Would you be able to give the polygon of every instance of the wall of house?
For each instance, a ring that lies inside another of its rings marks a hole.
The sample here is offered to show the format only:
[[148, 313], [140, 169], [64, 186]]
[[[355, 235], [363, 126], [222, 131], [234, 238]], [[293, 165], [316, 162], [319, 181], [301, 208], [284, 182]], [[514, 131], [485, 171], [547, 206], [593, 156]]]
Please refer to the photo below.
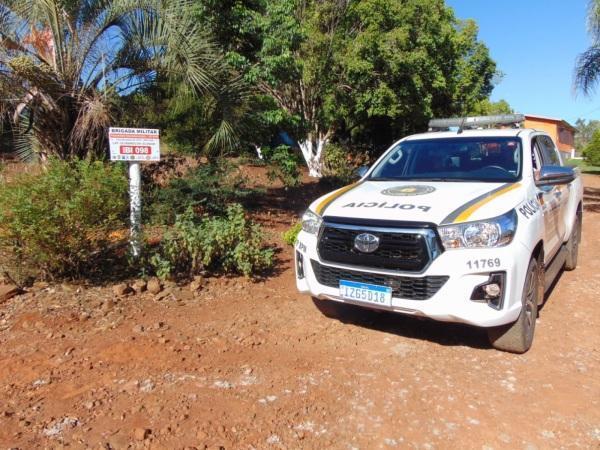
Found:
[[524, 123], [524, 128], [532, 128], [541, 131], [547, 132], [552, 138], [561, 152], [570, 152], [574, 147], [574, 135], [573, 131], [559, 125], [556, 121], [537, 119], [526, 119]]

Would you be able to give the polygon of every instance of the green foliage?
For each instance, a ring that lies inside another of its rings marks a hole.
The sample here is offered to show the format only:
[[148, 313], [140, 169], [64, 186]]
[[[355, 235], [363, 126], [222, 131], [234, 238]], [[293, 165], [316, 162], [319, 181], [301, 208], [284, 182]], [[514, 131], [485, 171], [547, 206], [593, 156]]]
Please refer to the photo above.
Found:
[[257, 27], [257, 19], [264, 10], [264, 0], [195, 0], [193, 14], [195, 19], [204, 27], [209, 29], [212, 37], [224, 53], [227, 61], [232, 68], [243, 71], [254, 61], [256, 52], [260, 45], [260, 37]]
[[293, 131], [300, 144], [313, 144], [306, 146], [311, 173], [318, 175], [320, 163], [317, 144], [335, 139], [353, 144], [384, 148], [395, 139], [414, 131], [423, 130], [431, 116], [445, 116], [465, 113], [473, 109], [477, 103], [489, 96], [497, 72], [487, 48], [477, 37], [478, 28], [473, 21], [459, 21], [442, 0], [365, 0], [359, 2], [333, 1], [265, 0], [265, 14], [259, 18], [263, 44], [256, 55], [257, 63], [247, 77], [266, 94], [273, 97], [281, 109], [296, 119], [299, 127]]
[[0, 186], [0, 253], [5, 253], [6, 257], [0, 263], [3, 269], [13, 273], [13, 277], [22, 279], [26, 274], [52, 278], [66, 276], [79, 276], [83, 274], [97, 255], [108, 247], [110, 232], [123, 229], [125, 225], [124, 219], [127, 211], [127, 182], [122, 166], [115, 164], [106, 165], [100, 162], [76, 161], [69, 163], [52, 160], [39, 175], [23, 174], [13, 181]]
[[367, 0], [351, 4], [347, 16], [348, 35], [344, 49], [337, 57], [344, 76], [343, 85], [353, 88], [342, 90], [337, 103], [333, 105], [343, 116], [353, 143], [369, 143], [374, 146], [387, 147], [391, 141], [415, 131], [422, 131], [432, 116], [442, 117], [465, 113], [491, 93], [496, 67], [485, 45], [477, 39], [477, 27], [473, 21], [459, 21], [442, 0]]
[[248, 277], [271, 267], [273, 263], [273, 250], [264, 247], [264, 236], [259, 226], [247, 220], [241, 205], [235, 204], [228, 207], [225, 217], [210, 217], [198, 221], [193, 210], [189, 208], [182, 214], [177, 216], [174, 227], [165, 234], [158, 250], [149, 260], [158, 276], [163, 278], [176, 277], [189, 277], [206, 270], [229, 273], [240, 273]]
[[228, 118], [223, 98], [228, 96], [231, 76], [229, 70], [205, 29], [199, 25], [191, 13], [194, 2], [190, 0], [175, 1], [147, 0], [140, 2], [125, 0], [64, 1], [60, 0], [13, 0], [3, 3], [0, 21], [0, 65], [2, 72], [0, 79], [0, 111], [15, 119], [13, 130], [18, 131], [20, 122], [26, 123], [27, 134], [21, 134], [22, 148], [37, 149], [43, 155], [53, 155], [62, 159], [101, 155], [106, 147], [106, 127], [118, 121], [125, 126], [131, 117], [120, 116], [121, 95], [161, 83], [174, 103], [183, 103], [200, 98], [211, 99], [214, 104], [223, 104], [219, 112], [222, 130]]
[[301, 222], [298, 222], [295, 224], [287, 230], [282, 234], [283, 241], [287, 244], [291, 246], [294, 246], [298, 235], [302, 229], [302, 225]]
[[120, 122], [127, 126], [144, 128], [148, 127], [159, 128], [161, 132], [161, 145], [165, 144], [176, 151], [183, 153], [194, 153], [199, 151], [210, 138], [210, 132], [213, 127], [208, 122], [202, 111], [202, 106], [206, 99], [201, 98], [185, 101], [173, 97], [164, 85], [157, 85], [120, 98], [120, 106], [123, 117]]
[[583, 154], [586, 161], [589, 165], [596, 166], [600, 166], [600, 130], [596, 130], [593, 134], [591, 140], [585, 148]]
[[263, 149], [263, 154], [266, 161], [271, 166], [268, 172], [268, 176], [271, 181], [278, 179], [287, 187], [294, 187], [300, 185], [300, 172], [298, 166], [300, 162], [296, 152], [286, 145], [281, 145], [272, 149], [268, 147]]
[[[335, 117], [326, 105], [332, 105], [337, 84], [342, 78], [334, 63], [334, 57], [338, 51], [343, 34], [342, 19], [346, 9], [345, 2], [330, 1], [318, 2], [314, 1], [302, 2], [295, 0], [267, 0], [265, 4], [265, 13], [259, 19], [259, 28], [261, 32], [261, 46], [257, 54], [257, 63], [248, 74], [247, 79], [258, 86], [264, 94], [272, 97], [280, 109], [286, 113], [288, 122], [296, 124], [295, 130], [289, 129], [300, 142], [323, 140], [332, 133]], [[316, 144], [314, 150], [311, 156], [315, 156]]]
[[506, 100], [500, 100], [496, 102], [493, 102], [486, 98], [476, 103], [473, 107], [466, 115], [478, 116], [495, 115], [506, 114], [510, 114], [514, 112]]
[[565, 163], [569, 166], [574, 167], [578, 167], [582, 173], [600, 174], [600, 165], [598, 166], [589, 165], [584, 159], [570, 159]]
[[147, 209], [150, 222], [156, 224], [170, 224], [174, 223], [176, 216], [183, 213], [191, 207], [199, 214], [223, 215], [226, 211], [229, 203], [249, 200], [261, 192], [259, 190], [248, 188], [246, 179], [225, 159], [218, 159], [199, 166], [183, 177], [172, 179], [166, 188], [157, 187], [147, 195]]
[[586, 120], [580, 118], [576, 120], [575, 125], [577, 132], [575, 135], [575, 149], [580, 152], [583, 151], [588, 144], [591, 140], [593, 135], [596, 130], [600, 129], [600, 120]]
[[327, 144], [323, 164], [323, 176], [329, 178], [333, 184], [338, 184], [345, 185], [356, 179], [355, 171], [357, 169], [353, 163], [353, 160], [348, 149], [345, 148], [338, 144]]

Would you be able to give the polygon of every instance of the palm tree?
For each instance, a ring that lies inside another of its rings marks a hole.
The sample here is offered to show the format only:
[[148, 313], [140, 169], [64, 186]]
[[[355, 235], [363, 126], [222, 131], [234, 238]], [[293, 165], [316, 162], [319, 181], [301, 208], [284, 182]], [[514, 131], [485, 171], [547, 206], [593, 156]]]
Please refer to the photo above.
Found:
[[[213, 45], [187, 12], [192, 0], [4, 0], [0, 5], [0, 113], [10, 114], [14, 129], [21, 131], [21, 142], [28, 153], [32, 148], [42, 157], [53, 156], [65, 159], [98, 155], [104, 150], [106, 129], [113, 121], [118, 97], [153, 83], [158, 78], [167, 79], [178, 96], [221, 95], [223, 89], [218, 84], [216, 74], [221, 73], [221, 63]], [[226, 126], [220, 128], [222, 134], [228, 130]]]
[[588, 31], [592, 39], [592, 45], [583, 53], [577, 59], [575, 71], [575, 87], [581, 90], [584, 94], [588, 95], [592, 93], [600, 77], [600, 0], [590, 0], [588, 10]]

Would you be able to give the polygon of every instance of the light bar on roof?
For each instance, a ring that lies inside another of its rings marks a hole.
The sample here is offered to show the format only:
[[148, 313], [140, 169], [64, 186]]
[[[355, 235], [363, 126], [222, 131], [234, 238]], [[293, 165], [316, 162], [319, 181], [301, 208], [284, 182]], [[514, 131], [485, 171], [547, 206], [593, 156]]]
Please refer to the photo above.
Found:
[[429, 122], [429, 129], [444, 129], [452, 127], [470, 128], [474, 128], [492, 125], [503, 125], [516, 124], [524, 121], [526, 117], [522, 114], [506, 114], [502, 115], [479, 116], [471, 117], [454, 118], [432, 119]]

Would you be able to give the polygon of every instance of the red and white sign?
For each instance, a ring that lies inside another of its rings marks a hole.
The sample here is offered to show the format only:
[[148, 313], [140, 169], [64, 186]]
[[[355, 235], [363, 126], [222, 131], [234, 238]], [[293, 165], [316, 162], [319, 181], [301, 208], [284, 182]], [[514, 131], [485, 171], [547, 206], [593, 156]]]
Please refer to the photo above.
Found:
[[112, 127], [109, 130], [109, 143], [111, 160], [116, 161], [160, 161], [159, 129], [120, 128]]

